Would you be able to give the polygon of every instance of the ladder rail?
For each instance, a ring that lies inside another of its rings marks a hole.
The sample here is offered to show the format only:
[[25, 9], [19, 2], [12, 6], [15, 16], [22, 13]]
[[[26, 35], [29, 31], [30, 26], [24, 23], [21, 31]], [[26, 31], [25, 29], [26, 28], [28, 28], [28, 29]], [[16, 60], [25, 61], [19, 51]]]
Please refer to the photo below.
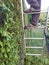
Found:
[[24, 32], [24, 22], [23, 11], [23, 1], [21, 0], [21, 7], [22, 19], [23, 30]]
[[45, 29], [46, 31], [48, 24], [47, 26], [48, 18], [48, 10], [47, 8], [46, 20], [46, 25]]

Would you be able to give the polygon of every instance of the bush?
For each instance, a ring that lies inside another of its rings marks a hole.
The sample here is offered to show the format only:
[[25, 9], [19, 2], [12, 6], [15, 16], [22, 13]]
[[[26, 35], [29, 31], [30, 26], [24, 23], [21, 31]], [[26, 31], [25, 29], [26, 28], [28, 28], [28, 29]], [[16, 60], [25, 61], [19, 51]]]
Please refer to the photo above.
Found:
[[[0, 65], [17, 65], [19, 60], [19, 47], [21, 39], [21, 28], [20, 30], [21, 26], [21, 23], [19, 19], [18, 18], [19, 14], [18, 16], [15, 15], [20, 12], [16, 10], [16, 8], [14, 11], [14, 4], [12, 2], [8, 1], [5, 0], [4, 2], [0, 3], [0, 6], [2, 10], [1, 11], [2, 15], [1, 13], [2, 20], [0, 17]], [[15, 12], [17, 11], [17, 13]], [[3, 18], [4, 16], [4, 20]], [[7, 4], [7, 2], [8, 2], [8, 3]], [[20, 27], [19, 28], [19, 26], [20, 26]]]

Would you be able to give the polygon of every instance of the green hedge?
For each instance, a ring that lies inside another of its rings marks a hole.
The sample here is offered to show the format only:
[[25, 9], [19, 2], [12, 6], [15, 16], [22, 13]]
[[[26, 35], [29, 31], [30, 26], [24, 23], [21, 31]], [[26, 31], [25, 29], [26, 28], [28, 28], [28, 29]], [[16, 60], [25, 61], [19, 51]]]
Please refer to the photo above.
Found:
[[[0, 65], [17, 65], [19, 60], [19, 47], [20, 47], [20, 43], [21, 43], [21, 22], [20, 22], [20, 18], [18, 19], [18, 16], [19, 16], [19, 10], [17, 10], [17, 6], [15, 10], [15, 5], [14, 2], [8, 0], [8, 1], [5, 0], [5, 1], [4, 0], [0, 3], [0, 6], [2, 10], [1, 11], [0, 15], [2, 17], [2, 19], [0, 18], [0, 20], [1, 22], [0, 22]], [[4, 17], [4, 20], [3, 17]], [[3, 21], [2, 21], [3, 20]]]

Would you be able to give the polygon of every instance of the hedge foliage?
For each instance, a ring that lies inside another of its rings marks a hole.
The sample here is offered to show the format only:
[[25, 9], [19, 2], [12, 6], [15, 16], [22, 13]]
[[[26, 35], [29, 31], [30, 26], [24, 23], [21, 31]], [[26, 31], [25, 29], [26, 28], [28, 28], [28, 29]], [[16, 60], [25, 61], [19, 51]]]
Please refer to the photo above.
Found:
[[19, 0], [18, 1], [14, 0], [2, 0], [0, 3], [0, 11], [1, 9], [0, 13], [1, 11], [0, 16], [0, 65], [17, 65], [19, 60], [19, 49], [21, 41], [21, 31], [22, 33], [21, 28], [22, 28], [21, 25], [21, 18], [20, 13], [21, 15], [20, 10], [20, 8], [17, 8], [21, 5], [17, 3], [20, 3]]

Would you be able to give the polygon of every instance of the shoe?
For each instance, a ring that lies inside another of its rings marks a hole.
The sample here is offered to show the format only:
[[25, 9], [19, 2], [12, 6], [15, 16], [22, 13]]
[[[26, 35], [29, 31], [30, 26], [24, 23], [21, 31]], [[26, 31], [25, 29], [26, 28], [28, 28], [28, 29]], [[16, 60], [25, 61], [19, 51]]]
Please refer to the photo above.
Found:
[[24, 30], [28, 29], [27, 28], [27, 26], [24, 26]]
[[33, 9], [35, 8], [31, 8], [26, 10], [25, 9], [24, 13], [36, 12], [40, 12], [40, 8], [39, 10]]
[[38, 27], [31, 24], [29, 24], [23, 28], [25, 29], [23, 30], [30, 29]]

